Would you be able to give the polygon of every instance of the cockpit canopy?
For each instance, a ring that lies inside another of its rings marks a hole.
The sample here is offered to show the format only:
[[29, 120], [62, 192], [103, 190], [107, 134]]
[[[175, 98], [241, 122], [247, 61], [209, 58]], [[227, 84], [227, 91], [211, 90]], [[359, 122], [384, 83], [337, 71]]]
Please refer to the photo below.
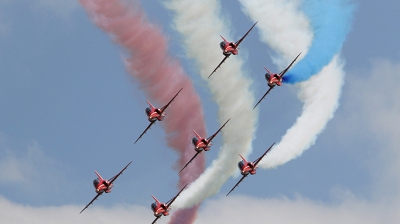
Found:
[[154, 211], [155, 211], [157, 206], [156, 203], [152, 203], [151, 205], [151, 209]]
[[225, 45], [226, 45], [224, 41], [220, 42], [220, 47], [223, 51], [225, 49]]
[[268, 73], [265, 74], [265, 78], [268, 82], [270, 78], [270, 74]]
[[148, 106], [145, 110], [145, 113], [148, 115], [146, 116], [150, 116], [151, 110]]
[[196, 145], [198, 141], [198, 138], [194, 137], [193, 136], [192, 140], [193, 145], [197, 146]]
[[242, 170], [243, 166], [244, 166], [244, 162], [242, 161], [241, 160], [238, 164], [239, 169]]
[[93, 184], [95, 188], [99, 185], [100, 182], [98, 178], [97, 178], [93, 180]]

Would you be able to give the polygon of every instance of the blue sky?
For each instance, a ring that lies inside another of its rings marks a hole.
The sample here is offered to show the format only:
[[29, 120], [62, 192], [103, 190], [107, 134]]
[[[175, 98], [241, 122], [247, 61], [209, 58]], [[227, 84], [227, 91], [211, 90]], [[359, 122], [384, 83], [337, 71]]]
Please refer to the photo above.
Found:
[[[152, 215], [149, 207], [152, 202], [151, 193], [162, 200], [169, 200], [176, 192], [177, 174], [173, 167], [178, 155], [167, 148], [162, 129], [158, 123], [136, 145], [132, 144], [148, 123], [144, 113], [146, 97], [124, 69], [122, 50], [104, 33], [94, 26], [80, 5], [74, 1], [69, 2], [38, 0], [26, 1], [0, 1], [0, 199], [1, 213], [11, 223], [22, 222], [16, 213], [23, 212], [39, 223], [46, 223], [34, 213], [43, 214], [52, 209], [59, 211], [60, 217], [67, 216], [79, 223], [85, 223], [98, 212], [104, 220], [123, 214], [121, 219], [152, 221]], [[218, 205], [235, 204], [240, 207], [240, 199], [268, 208], [282, 208], [281, 212], [306, 209], [311, 213], [314, 209], [325, 217], [336, 217], [331, 214], [346, 214], [350, 221], [371, 212], [377, 213], [372, 220], [390, 221], [395, 215], [383, 205], [386, 201], [394, 210], [400, 203], [398, 163], [400, 156], [396, 150], [400, 144], [398, 140], [400, 103], [398, 90], [400, 66], [399, 28], [393, 25], [399, 18], [398, 10], [400, 3], [394, 0], [379, 2], [368, 0], [357, 2], [353, 25], [342, 50], [346, 75], [339, 109], [315, 144], [300, 157], [274, 169], [260, 170], [257, 175], [248, 178], [225, 200], [225, 195], [238, 179], [232, 178], [223, 186], [219, 194], [206, 200], [201, 209], [201, 218], [195, 223], [205, 223], [228, 219], [229, 212], [211, 213]], [[296, 96], [296, 87], [284, 86], [276, 89], [261, 104], [257, 134], [250, 159], [254, 159], [274, 141], [278, 141], [299, 115], [302, 106]], [[187, 60], [181, 44], [182, 38], [172, 27], [171, 13], [164, 8], [160, 1], [143, 1], [142, 4], [151, 21], [162, 27], [170, 42], [170, 53], [180, 60], [202, 98], [208, 133], [219, 128], [216, 104], [212, 101], [205, 82], [199, 77], [193, 61]], [[241, 45], [241, 54], [246, 58], [245, 69], [254, 81], [255, 96], [261, 96], [266, 88], [263, 78], [263, 66], [277, 70], [270, 57], [272, 51], [259, 40], [258, 31], [254, 30]], [[116, 182], [112, 193], [100, 197], [82, 216], [77, 215], [95, 194], [91, 182], [95, 177], [94, 168], [105, 178], [113, 176], [131, 160], [135, 161]], [[224, 0], [220, 3], [227, 9], [222, 13], [231, 20], [233, 37], [237, 38], [253, 24], [243, 13], [238, 2]], [[212, 150], [206, 153], [207, 164], [217, 157], [221, 139], [217, 137]], [[303, 215], [306, 221], [318, 224], [316, 217]], [[349, 214], [344, 211], [356, 204], [359, 209]], [[284, 220], [277, 215], [271, 215], [272, 220]], [[243, 218], [251, 218], [250, 214], [242, 213]], [[159, 223], [166, 223], [167, 219], [163, 218]]]

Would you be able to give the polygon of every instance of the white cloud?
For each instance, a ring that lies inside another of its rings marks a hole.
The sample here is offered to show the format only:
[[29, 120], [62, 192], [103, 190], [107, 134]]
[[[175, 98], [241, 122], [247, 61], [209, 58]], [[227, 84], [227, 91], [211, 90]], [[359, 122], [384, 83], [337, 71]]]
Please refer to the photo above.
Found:
[[[382, 201], [370, 202], [356, 197], [348, 193], [344, 195], [346, 199], [336, 204], [330, 204], [318, 201], [310, 200], [299, 196], [292, 200], [287, 198], [263, 199], [234, 195], [206, 202], [201, 210], [195, 223], [197, 224], [216, 223], [230, 223], [234, 224], [245, 223], [295, 223], [299, 224], [306, 223], [330, 223], [334, 224], [339, 223], [395, 223], [400, 218], [400, 214], [397, 212], [400, 208], [399, 204], [389, 204]], [[126, 205], [127, 204], [106, 208], [94, 205], [83, 213], [78, 214], [83, 205], [78, 206], [74, 205], [69, 205], [54, 207], [36, 207], [26, 206], [10, 202], [4, 198], [0, 198], [0, 214], [3, 223], [38, 223], [42, 224], [53, 223], [106, 223], [110, 222], [115, 223], [125, 223], [129, 222], [140, 223], [150, 223], [154, 218], [151, 210], [149, 206]], [[166, 223], [171, 217], [163, 217], [158, 223]]]
[[350, 197], [343, 201], [339, 204], [333, 205], [300, 197], [292, 200], [286, 198], [268, 199], [259, 199], [243, 196], [235, 196], [231, 198], [224, 198], [220, 200], [216, 200], [206, 203], [206, 208], [202, 210], [196, 223], [266, 223], [295, 223], [299, 224], [306, 223], [376, 223], [394, 223], [400, 218], [400, 214], [388, 219], [382, 217], [389, 216], [391, 211], [395, 211], [400, 207], [391, 207], [381, 202], [373, 203], [367, 202], [361, 199]]
[[2, 134], [0, 150], [2, 156], [0, 160], [0, 184], [15, 184], [13, 183], [25, 184], [29, 183], [30, 176], [34, 176], [35, 170], [32, 165], [35, 162], [33, 157], [37, 157], [37, 154], [40, 154], [40, 150], [38, 148], [36, 142], [34, 145], [28, 146], [26, 152], [23, 156], [18, 156], [13, 150], [8, 147], [6, 142], [6, 138], [4, 134]]
[[[21, 149], [11, 143], [4, 134], [0, 132], [0, 186], [11, 186], [15, 189], [21, 190], [25, 195], [41, 193], [45, 192], [50, 189], [54, 190], [58, 183], [62, 180], [62, 175], [58, 172], [61, 171], [59, 163], [45, 154], [40, 148], [39, 144], [35, 141], [33, 141], [23, 148]], [[9, 146], [10, 143], [13, 146]], [[45, 186], [41, 186], [44, 184], [45, 182]]]
[[347, 117], [344, 118], [343, 124], [353, 124], [352, 130], [354, 135], [349, 137], [363, 139], [371, 138], [375, 140], [372, 153], [373, 157], [369, 163], [371, 166], [371, 174], [376, 181], [373, 197], [384, 197], [391, 200], [397, 200], [400, 198], [393, 198], [393, 194], [398, 194], [398, 189], [400, 189], [400, 176], [399, 172], [400, 168], [400, 140], [399, 136], [400, 130], [400, 93], [400, 61], [395, 62], [380, 59], [372, 61], [372, 67], [369, 71], [363, 68], [349, 76], [348, 85], [349, 90], [348, 97], [344, 99], [344, 106]]
[[34, 3], [34, 7], [38, 10], [43, 10], [51, 13], [62, 18], [68, 18], [72, 13], [75, 10], [79, 7], [79, 4], [77, 0], [35, 0]]
[[92, 206], [83, 213], [79, 214], [84, 205], [71, 205], [47, 207], [35, 207], [23, 205], [11, 202], [5, 199], [0, 197], [0, 217], [2, 217], [2, 223], [13, 224], [28, 223], [32, 224], [77, 223], [87, 224], [94, 223], [133, 223], [150, 223], [154, 217], [149, 207], [129, 205], [117, 206], [111, 208], [107, 208], [96, 206]]
[[[69, 19], [72, 14], [79, 6], [78, 0], [34, 0], [28, 2], [31, 3], [30, 7], [39, 14], [43, 16], [43, 12], [49, 13], [56, 17], [63, 19]], [[6, 13], [16, 13], [11, 11], [6, 7], [17, 2], [16, 0], [0, 0], [0, 35], [6, 35], [12, 27], [12, 21], [8, 18]], [[26, 3], [25, 1], [22, 3]]]

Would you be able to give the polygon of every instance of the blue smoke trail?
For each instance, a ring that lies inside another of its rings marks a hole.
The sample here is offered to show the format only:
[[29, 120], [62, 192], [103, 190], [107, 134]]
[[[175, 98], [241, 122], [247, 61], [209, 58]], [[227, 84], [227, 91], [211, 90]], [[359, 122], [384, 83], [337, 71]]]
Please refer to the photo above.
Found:
[[303, 0], [303, 9], [305, 14], [309, 17], [314, 33], [314, 38], [306, 56], [299, 62], [290, 69], [283, 79], [284, 82], [292, 84], [308, 80], [311, 76], [320, 72], [324, 66], [326, 66], [340, 50], [347, 35], [350, 30], [352, 16], [354, 9], [354, 4], [350, 4], [348, 0]]

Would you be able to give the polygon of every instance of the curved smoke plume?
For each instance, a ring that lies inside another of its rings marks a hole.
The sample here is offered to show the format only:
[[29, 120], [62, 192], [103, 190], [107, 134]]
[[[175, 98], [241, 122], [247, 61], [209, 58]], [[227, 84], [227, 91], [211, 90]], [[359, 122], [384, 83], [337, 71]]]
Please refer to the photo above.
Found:
[[[203, 79], [208, 81], [209, 90], [219, 107], [219, 120], [221, 124], [230, 118], [233, 119], [222, 129], [223, 145], [218, 156], [200, 177], [185, 190], [177, 200], [174, 205], [175, 207], [184, 208], [190, 207], [199, 203], [208, 197], [217, 194], [222, 185], [226, 182], [229, 177], [237, 171], [237, 166], [238, 154], [246, 155], [251, 152], [251, 144], [256, 128], [257, 110], [253, 110], [255, 98], [253, 92], [250, 87], [251, 83], [250, 79], [244, 77], [241, 68], [243, 63], [239, 56], [231, 56], [210, 79], [206, 79], [224, 57], [218, 44], [222, 41], [219, 36], [221, 34], [230, 41], [237, 41], [248, 30], [243, 30], [233, 39], [226, 27], [228, 23], [220, 18], [220, 6], [217, 0], [172, 0], [165, 5], [174, 12], [174, 27], [183, 37], [184, 46], [189, 58], [193, 58], [200, 72], [200, 75]], [[241, 43], [241, 47], [246, 47], [246, 39]], [[248, 35], [257, 35], [254, 30]], [[238, 130], [247, 130], [242, 132], [238, 136]], [[211, 150], [218, 150], [215, 145]]]
[[[167, 53], [167, 41], [162, 33], [160, 28], [152, 24], [148, 21], [138, 3], [134, 3], [135, 10], [122, 4], [119, 0], [79, 0], [84, 7], [96, 25], [111, 36], [114, 42], [125, 48], [128, 54], [125, 65], [127, 70], [139, 84], [146, 94], [153, 100], [160, 103], [168, 102], [171, 98], [179, 89], [183, 87], [182, 93], [177, 97], [168, 111], [169, 116], [163, 122], [163, 126], [167, 135], [167, 144], [180, 154], [178, 163], [181, 168], [191, 157], [193, 153], [193, 147], [190, 143], [192, 129], [196, 129], [201, 133], [205, 133], [205, 127], [203, 117], [203, 113], [199, 97], [196, 93], [191, 81], [181, 68], [178, 62]], [[204, 156], [200, 155], [186, 170], [184, 174], [180, 174], [180, 188], [185, 184], [194, 180], [203, 172], [205, 164]], [[180, 218], [180, 223], [192, 223], [196, 216], [197, 206], [175, 212]]]
[[[311, 14], [307, 16], [300, 10], [302, 1], [294, 0], [266, 0], [262, 1], [250, 0], [240, 0], [244, 11], [255, 21], [259, 21], [259, 27], [262, 41], [269, 44], [276, 51], [282, 55], [282, 59], [278, 61], [287, 64], [299, 52], [309, 49], [306, 55], [315, 55], [317, 51], [325, 55], [331, 55], [329, 60], [319, 60], [313, 61], [311, 56], [306, 56], [300, 61], [289, 71], [293, 76], [299, 74], [307, 74], [308, 78], [316, 72], [320, 72], [316, 76], [297, 85], [300, 89], [298, 97], [304, 103], [302, 113], [297, 119], [295, 123], [286, 133], [281, 140], [268, 155], [259, 163], [260, 167], [266, 168], [275, 167], [285, 163], [299, 156], [307, 149], [314, 144], [317, 137], [323, 130], [328, 122], [333, 116], [338, 106], [344, 74], [342, 69], [343, 64], [338, 57], [333, 58], [336, 53], [337, 55], [344, 40], [343, 38], [335, 39], [338, 43], [325, 42], [318, 38], [325, 38], [318, 32], [324, 32], [325, 28], [331, 26], [331, 24], [320, 23], [318, 29], [313, 25], [314, 20], [331, 21], [332, 13], [326, 13], [331, 9], [325, 4], [321, 4], [316, 1], [305, 1], [304, 4], [309, 3], [314, 3], [322, 8], [314, 7], [316, 18]], [[343, 10], [348, 14], [349, 8], [344, 5], [340, 5], [345, 8], [332, 7], [332, 10]], [[347, 28], [343, 28], [344, 32], [338, 35], [345, 36]], [[349, 20], [346, 24], [340, 24], [344, 27], [348, 27]], [[321, 52], [329, 48], [329, 53]], [[308, 64], [309, 66], [302, 67], [301, 64]], [[343, 0], [333, 0], [337, 3]], [[321, 16], [327, 16], [323, 20]], [[346, 19], [351, 19], [349, 15]], [[327, 65], [331, 59], [333, 61]], [[317, 44], [319, 48], [314, 47]], [[300, 70], [294, 70], [297, 69], [304, 68]]]
[[354, 9], [353, 5], [349, 4], [347, 0], [304, 0], [302, 6], [303, 10], [310, 19], [311, 24], [314, 35], [311, 45], [302, 61], [296, 64], [284, 77], [284, 81], [292, 84], [308, 80], [311, 76], [320, 72], [324, 66], [326, 66], [340, 50], [350, 29], [352, 16]]

